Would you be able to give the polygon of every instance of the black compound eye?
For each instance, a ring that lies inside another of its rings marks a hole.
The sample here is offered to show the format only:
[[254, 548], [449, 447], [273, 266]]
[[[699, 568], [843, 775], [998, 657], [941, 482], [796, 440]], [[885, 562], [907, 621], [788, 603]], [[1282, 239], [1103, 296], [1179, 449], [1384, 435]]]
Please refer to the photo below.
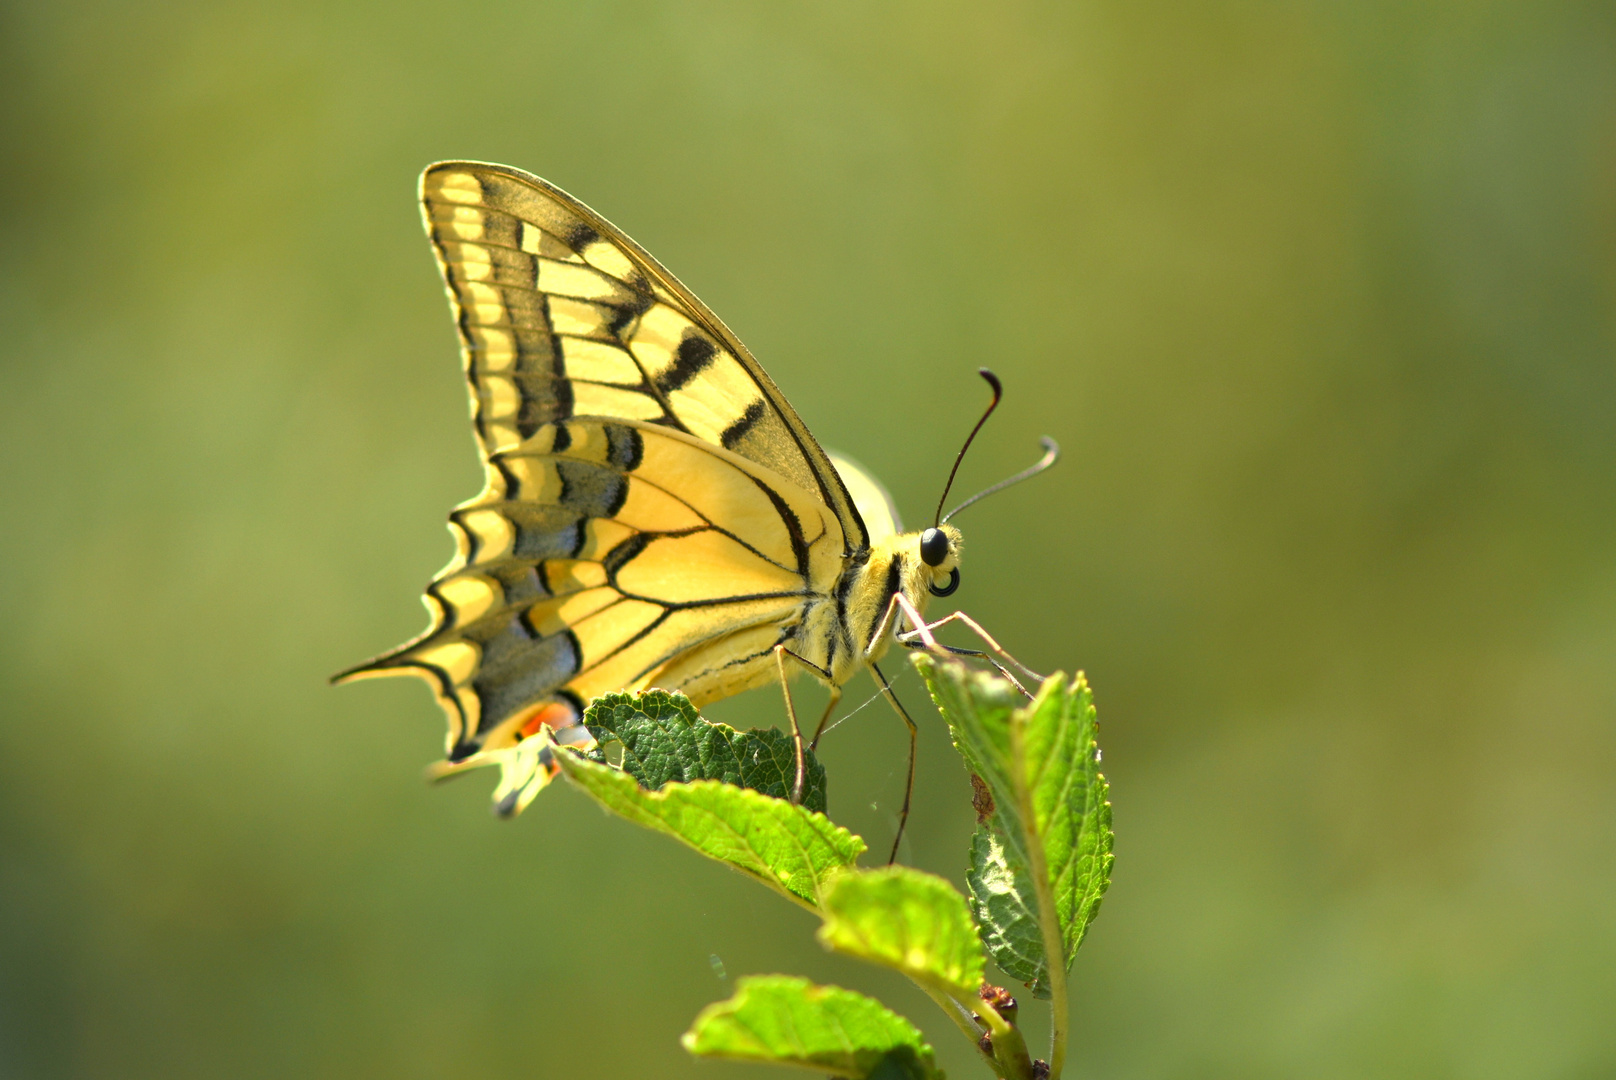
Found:
[[940, 588], [934, 584], [929, 586], [929, 590], [934, 596], [945, 597], [954, 593], [958, 588], [960, 581], [960, 570], [956, 568], [950, 571], [950, 577], [947, 585]]
[[949, 550], [948, 537], [938, 528], [933, 527], [925, 530], [920, 539], [920, 552], [922, 560], [929, 566], [937, 568], [946, 558]]

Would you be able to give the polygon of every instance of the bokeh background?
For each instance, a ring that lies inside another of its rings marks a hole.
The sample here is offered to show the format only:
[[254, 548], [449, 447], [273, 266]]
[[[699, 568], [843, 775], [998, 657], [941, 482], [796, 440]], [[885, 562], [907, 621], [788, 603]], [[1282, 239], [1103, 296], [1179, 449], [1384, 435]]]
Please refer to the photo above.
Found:
[[[420, 770], [441, 752], [441, 716], [413, 679], [328, 689], [324, 677], [420, 630], [419, 588], [449, 556], [445, 511], [479, 487], [452, 327], [413, 200], [420, 167], [447, 156], [503, 161], [549, 177], [603, 211], [674, 270], [746, 339], [821, 438], [880, 472], [913, 522], [924, 517], [983, 395], [974, 367], [996, 367], [1008, 397], [963, 470], [966, 492], [1028, 463], [1045, 431], [1065, 445], [1059, 470], [970, 511], [963, 603], [1034, 667], [1086, 670], [1097, 690], [1118, 826], [1116, 881], [1075, 970], [1073, 1077], [1566, 1078], [1616, 1076], [1616, 9], [1609, 3], [1395, 2], [755, 3], [53, 3], [1, 10], [0, 549], [6, 563], [0, 677], [0, 1075], [23, 1077], [742, 1077], [769, 1072], [687, 1059], [675, 1037], [741, 973], [789, 971], [874, 992], [927, 1028], [954, 1076], [982, 1075], [948, 1023], [900, 980], [823, 954], [807, 914], [558, 788], [513, 824], [489, 818], [490, 774], [429, 789]], [[832, 814], [884, 848], [901, 787], [903, 728], [877, 701], [828, 740]], [[960, 880], [971, 820], [966, 779], [934, 715], [926, 722], [908, 861]], [[780, 721], [778, 697], [760, 691], [711, 710], [742, 727]]]

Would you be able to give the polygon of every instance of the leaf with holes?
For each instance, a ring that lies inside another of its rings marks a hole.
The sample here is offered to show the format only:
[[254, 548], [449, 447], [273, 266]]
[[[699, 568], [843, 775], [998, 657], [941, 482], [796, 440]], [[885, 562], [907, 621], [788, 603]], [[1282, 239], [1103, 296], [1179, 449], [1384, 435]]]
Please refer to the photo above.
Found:
[[[610, 693], [595, 699], [585, 712], [584, 723], [601, 747], [589, 755], [593, 760], [606, 761], [612, 743], [622, 748], [621, 767], [647, 788], [655, 791], [670, 782], [689, 782], [705, 779], [717, 780], [787, 799], [795, 782], [795, 750], [791, 737], [778, 729], [756, 729], [745, 732], [703, 719], [685, 695], [655, 689], [636, 694]], [[802, 806], [823, 813], [826, 809], [826, 779], [823, 767], [805, 747], [805, 777]]]
[[1049, 955], [1058, 951], [1062, 973], [1069, 968], [1106, 891], [1113, 859], [1109, 788], [1099, 769], [1095, 713], [1089, 689], [1081, 673], [1069, 681], [1059, 673], [1045, 681], [1032, 702], [1025, 702], [1003, 677], [970, 669], [961, 663], [917, 653], [913, 659], [949, 726], [954, 743], [991, 795], [991, 808], [974, 838], [969, 879], [973, 909], [989, 953], [1003, 970], [1029, 984], [1037, 997], [1049, 996]]

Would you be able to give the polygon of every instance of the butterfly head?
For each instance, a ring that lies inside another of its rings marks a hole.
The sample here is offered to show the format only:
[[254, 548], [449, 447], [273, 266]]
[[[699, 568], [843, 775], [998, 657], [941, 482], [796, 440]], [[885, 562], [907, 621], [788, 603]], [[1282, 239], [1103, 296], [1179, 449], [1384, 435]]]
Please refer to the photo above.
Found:
[[971, 497], [944, 515], [942, 510], [960, 465], [973, 440], [1002, 398], [1002, 384], [992, 372], [985, 368], [978, 371], [992, 389], [992, 399], [967, 437], [956, 458], [938, 503], [934, 526], [918, 534], [919, 561], [932, 571], [928, 587], [931, 594], [940, 597], [950, 596], [958, 588], [960, 579], [958, 567], [962, 536], [958, 529], [948, 523], [953, 516], [984, 497], [1038, 473], [1052, 465], [1058, 455], [1058, 448], [1052, 439], [1043, 438], [1045, 456], [1032, 467]]
[[957, 590], [960, 581], [959, 562], [962, 540], [960, 531], [952, 525], [944, 523], [925, 530], [919, 534], [918, 553], [921, 562], [933, 572], [928, 587], [933, 596], [947, 597]]

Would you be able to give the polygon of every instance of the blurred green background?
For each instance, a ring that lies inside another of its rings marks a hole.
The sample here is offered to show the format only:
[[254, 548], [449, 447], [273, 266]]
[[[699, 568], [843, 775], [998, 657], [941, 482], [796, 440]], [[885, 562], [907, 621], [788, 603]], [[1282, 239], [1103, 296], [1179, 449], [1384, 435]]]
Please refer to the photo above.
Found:
[[[5, 227], [0, 246], [0, 455], [6, 616], [0, 653], [0, 1074], [22, 1077], [522, 1077], [771, 1075], [685, 1057], [675, 1037], [740, 974], [785, 970], [874, 992], [927, 1028], [955, 1076], [982, 1074], [948, 1024], [900, 981], [821, 952], [810, 916], [557, 788], [511, 825], [488, 817], [492, 773], [429, 789], [419, 771], [442, 751], [441, 715], [413, 679], [330, 690], [324, 677], [424, 627], [417, 591], [450, 554], [444, 514], [479, 486], [451, 323], [413, 200], [421, 166], [451, 156], [506, 162], [555, 180], [605, 213], [672, 268], [746, 339], [821, 438], [881, 473], [913, 522], [927, 516], [958, 441], [984, 401], [975, 366], [998, 369], [1008, 398], [964, 469], [965, 491], [1026, 465], [1045, 431], [1067, 451], [1057, 471], [970, 511], [962, 604], [1036, 668], [1085, 668], [1097, 690], [1118, 829], [1116, 881], [1075, 971], [1073, 1077], [1587, 1078], [1616, 1076], [1616, 7], [1607, 3], [813, 3], [58, 3], [0, 11]], [[827, 741], [832, 814], [884, 847], [901, 785], [903, 729], [884, 707], [867, 708]], [[908, 861], [960, 880], [971, 819], [965, 774], [927, 713]], [[778, 696], [761, 690], [711, 710], [742, 726], [779, 722]]]

